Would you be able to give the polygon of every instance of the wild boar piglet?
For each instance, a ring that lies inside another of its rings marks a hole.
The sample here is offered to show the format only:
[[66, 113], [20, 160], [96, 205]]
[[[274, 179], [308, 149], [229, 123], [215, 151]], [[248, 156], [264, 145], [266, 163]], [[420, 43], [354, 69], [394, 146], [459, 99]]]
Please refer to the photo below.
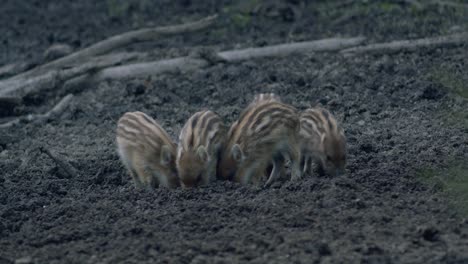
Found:
[[154, 119], [142, 112], [127, 112], [119, 119], [117, 129], [117, 143], [119, 155], [125, 167], [126, 167], [135, 183], [138, 187], [145, 186], [157, 187], [159, 186], [173, 188], [179, 185], [175, 163], [176, 151], [176, 146], [167, 133]]
[[320, 173], [325, 173], [332, 176], [343, 174], [345, 170], [346, 160], [346, 140], [343, 128], [338, 123], [334, 116], [327, 110], [321, 107], [317, 107], [307, 109], [301, 113], [300, 118], [301, 129], [300, 127], [299, 141], [301, 148], [301, 166], [304, 173], [312, 174], [312, 163], [316, 162]]
[[176, 163], [178, 174], [183, 187], [194, 187], [203, 184], [207, 184], [216, 179], [216, 170], [218, 163], [221, 148], [225, 140], [227, 130], [221, 118], [215, 112], [208, 110], [203, 110], [192, 115], [185, 124], [180, 134]]
[[259, 185], [261, 176], [263, 175], [269, 164], [273, 163], [273, 167], [265, 186], [270, 185], [279, 175], [284, 162], [283, 156], [289, 157], [291, 161], [291, 178], [296, 179], [301, 177], [301, 171], [299, 165], [300, 153], [298, 145], [298, 135], [300, 126], [298, 112], [294, 107], [275, 101], [269, 101], [264, 103], [255, 104], [245, 110], [241, 115], [238, 121], [235, 122], [228, 133], [227, 140], [221, 155], [221, 160], [218, 170], [222, 178], [246, 184], [252, 182]]
[[[246, 108], [242, 111], [241, 115], [248, 111], [253, 107], [263, 103], [275, 101], [282, 103], [281, 98], [277, 95], [273, 93], [260, 93], [255, 95], [253, 99]], [[236, 129], [239, 120], [236, 120], [231, 126], [229, 130], [228, 134], [232, 134], [232, 130]]]

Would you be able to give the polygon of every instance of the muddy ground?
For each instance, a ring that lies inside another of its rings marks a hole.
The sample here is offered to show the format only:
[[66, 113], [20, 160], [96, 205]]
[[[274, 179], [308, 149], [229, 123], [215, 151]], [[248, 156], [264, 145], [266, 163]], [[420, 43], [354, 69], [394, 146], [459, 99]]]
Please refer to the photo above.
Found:
[[[177, 263], [231, 263], [242, 262], [265, 263], [441, 263], [468, 263], [468, 221], [450, 203], [447, 197], [420, 181], [417, 175], [422, 168], [445, 168], [452, 160], [465, 161], [468, 157], [468, 129], [458, 117], [467, 109], [467, 101], [452, 91], [446, 82], [458, 77], [460, 83], [467, 83], [467, 45], [388, 55], [365, 55], [346, 57], [336, 54], [317, 54], [251, 61], [235, 64], [219, 64], [191, 73], [166, 74], [152, 78], [149, 88], [142, 89], [142, 79], [98, 83], [77, 89], [74, 103], [62, 116], [45, 124], [27, 124], [0, 131], [0, 263], [135, 263], [154, 262]], [[300, 6], [300, 1], [280, 1], [257, 12], [253, 5], [231, 1], [127, 1], [122, 1], [4, 0], [0, 9], [0, 65], [22, 60], [32, 65], [42, 62], [44, 50], [54, 43], [65, 43], [79, 49], [111, 35], [142, 26], [174, 24], [195, 19], [217, 12], [221, 15], [219, 23], [208, 31], [165, 39], [154, 43], [132, 46], [127, 50], [154, 50], [157, 56], [168, 58], [187, 54], [196, 47], [207, 46], [220, 50], [336, 36], [365, 36], [372, 42], [440, 35], [468, 29], [468, 13], [466, 9], [435, 5], [409, 6], [403, 1], [357, 1], [347, 5], [342, 1], [317, 1]], [[329, 108], [343, 124], [348, 138], [349, 156], [346, 175], [339, 178], [308, 176], [303, 181], [279, 183], [266, 190], [225, 182], [217, 182], [211, 186], [192, 190], [136, 190], [116, 154], [115, 137], [116, 120], [125, 112], [138, 110], [148, 113], [161, 123], [174, 138], [187, 118], [198, 109], [211, 108], [231, 123], [256, 92], [276, 92], [287, 102], [301, 109], [320, 103]], [[15, 109], [14, 114], [42, 113], [51, 108], [65, 93], [59, 88], [27, 97], [24, 105]], [[41, 144], [68, 160], [79, 172], [79, 178], [70, 177], [46, 155], [35, 150]]]

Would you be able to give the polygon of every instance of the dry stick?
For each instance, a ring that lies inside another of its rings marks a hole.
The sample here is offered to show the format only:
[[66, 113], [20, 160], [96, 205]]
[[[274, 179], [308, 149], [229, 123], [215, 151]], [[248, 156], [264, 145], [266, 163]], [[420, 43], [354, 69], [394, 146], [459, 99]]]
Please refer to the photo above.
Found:
[[[229, 62], [235, 62], [260, 58], [275, 57], [282, 57], [297, 53], [305, 53], [317, 51], [334, 51], [361, 44], [366, 39], [363, 37], [357, 37], [353, 38], [335, 38], [312, 41], [292, 43], [256, 48], [250, 48], [239, 50], [227, 51], [214, 54], [224, 61]], [[98, 72], [93, 76], [79, 77], [75, 78], [74, 82], [85, 81], [90, 81], [94, 82], [109, 79], [122, 79], [132, 77], [146, 77], [149, 75], [154, 75], [166, 72], [190, 71], [211, 65], [205, 58], [182, 57], [172, 59], [118, 66], [104, 69]]]
[[38, 114], [36, 115], [32, 114], [25, 116], [20, 117], [5, 123], [1, 124], [0, 125], [0, 129], [3, 128], [8, 128], [19, 124], [22, 122], [30, 122], [34, 121], [39, 122], [45, 122], [56, 117], [57, 116], [63, 113], [69, 105], [72, 100], [73, 100], [73, 96], [72, 94], [68, 94], [68, 95], [61, 99], [58, 104], [55, 105], [51, 110], [44, 114]]
[[107, 67], [119, 64], [123, 62], [141, 57], [141, 53], [119, 53], [117, 54], [107, 55], [96, 57], [84, 64], [71, 69], [53, 70], [41, 75], [34, 77], [15, 80], [13, 83], [11, 80], [9, 85], [3, 89], [0, 89], [0, 97], [13, 94], [19, 96], [23, 96], [33, 91], [39, 91], [43, 89], [52, 88], [61, 82], [86, 73], [91, 71], [95, 71]]
[[17, 63], [13, 63], [1, 66], [0, 69], [0, 77], [7, 77], [23, 72], [29, 67], [31, 66], [31, 63], [23, 62], [15, 62]]
[[[444, 7], [444, 6], [448, 7], [457, 8], [468, 8], [468, 4], [454, 2], [441, 0], [425, 0], [424, 3], [424, 4], [433, 5], [438, 5]], [[416, 0], [400, 0], [403, 2], [412, 5], [416, 8], [418, 9], [422, 9], [423, 8], [423, 4]]]
[[57, 155], [53, 153], [47, 148], [44, 146], [40, 146], [39, 148], [41, 152], [45, 153], [48, 156], [67, 173], [70, 177], [77, 178], [78, 176], [77, 170], [69, 163], [62, 158]]
[[463, 33], [453, 34], [451, 35], [438, 37], [409, 40], [394, 41], [386, 43], [370, 44], [365, 46], [361, 46], [349, 48], [342, 50], [341, 53], [345, 55], [350, 55], [362, 53], [391, 53], [403, 51], [410, 51], [425, 47], [435, 47], [468, 44], [468, 31]]
[[[127, 32], [119, 35], [113, 36], [81, 50], [38, 67], [26, 72], [13, 77], [12, 78], [13, 80], [22, 79], [40, 74], [52, 69], [58, 69], [63, 67], [72, 65], [91, 57], [104, 54], [121, 47], [140, 42], [155, 40], [162, 36], [167, 36], [177, 34], [192, 32], [204, 29], [211, 25], [217, 17], [217, 15], [213, 15], [194, 22], [177, 25], [149, 28], [132, 31]], [[4, 85], [0, 85], [0, 91], [3, 89]]]
[[434, 4], [442, 6], [446, 6], [456, 8], [468, 8], [468, 5], [463, 3], [459, 3], [450, 1], [437, 0], [433, 0], [428, 2], [431, 4]]

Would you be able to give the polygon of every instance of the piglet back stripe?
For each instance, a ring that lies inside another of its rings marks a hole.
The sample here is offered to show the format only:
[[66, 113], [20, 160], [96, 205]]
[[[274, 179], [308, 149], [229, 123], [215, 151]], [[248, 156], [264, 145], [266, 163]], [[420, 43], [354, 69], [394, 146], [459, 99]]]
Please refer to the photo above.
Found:
[[211, 142], [217, 139], [216, 135], [217, 130], [224, 128], [221, 118], [215, 113], [209, 110], [204, 110], [194, 114], [187, 122], [182, 131], [180, 137], [181, 142], [183, 142], [183, 148], [178, 148], [186, 150], [194, 149], [202, 145], [208, 148]]
[[228, 144], [231, 146], [236, 143], [243, 145], [247, 141], [252, 141], [257, 140], [261, 137], [268, 137], [271, 131], [278, 129], [292, 129], [298, 131], [299, 127], [299, 121], [296, 110], [292, 107], [279, 102], [275, 102], [271, 101], [266, 103], [256, 105], [244, 113], [238, 121], [236, 126], [232, 128], [232, 132], [229, 139]]
[[147, 115], [141, 112], [130, 112], [125, 114], [119, 119], [117, 132], [117, 136], [130, 140], [142, 145], [148, 144], [151, 148], [159, 149], [163, 145], [175, 146], [167, 133], [165, 131], [156, 121]]

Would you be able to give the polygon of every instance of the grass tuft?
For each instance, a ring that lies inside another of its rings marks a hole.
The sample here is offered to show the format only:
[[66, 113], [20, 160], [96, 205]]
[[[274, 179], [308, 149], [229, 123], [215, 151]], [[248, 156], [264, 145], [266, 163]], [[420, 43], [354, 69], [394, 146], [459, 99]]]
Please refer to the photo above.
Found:
[[418, 173], [418, 178], [434, 190], [441, 192], [448, 198], [452, 206], [458, 211], [465, 216], [468, 216], [468, 162], [464, 161], [460, 161], [454, 162], [447, 168], [443, 169], [435, 169], [429, 168], [421, 169]]
[[443, 68], [439, 68], [432, 71], [431, 76], [432, 81], [439, 84], [445, 88], [450, 92], [452, 92], [468, 100], [468, 87], [467, 82], [464, 81], [460, 73]]

